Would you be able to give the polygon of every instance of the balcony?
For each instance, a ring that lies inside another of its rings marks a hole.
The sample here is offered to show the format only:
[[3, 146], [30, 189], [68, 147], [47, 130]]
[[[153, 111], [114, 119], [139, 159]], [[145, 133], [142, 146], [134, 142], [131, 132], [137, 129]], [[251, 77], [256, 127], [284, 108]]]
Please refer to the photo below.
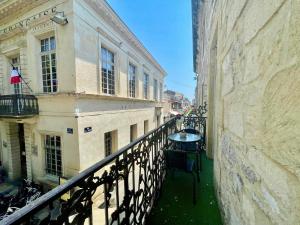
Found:
[[16, 94], [14, 95], [1, 95], [0, 98], [0, 117], [13, 118], [20, 118], [31, 117], [39, 114], [38, 100], [35, 96], [31, 95]]
[[[190, 175], [184, 172], [178, 172], [173, 178], [168, 171], [165, 151], [173, 146], [167, 137], [178, 130], [178, 117], [174, 117], [156, 129], [141, 137], [72, 178], [65, 183], [45, 194], [38, 199], [0, 221], [7, 225], [18, 224], [103, 224], [107, 225], [118, 224], [130, 224], [135, 225], [140, 224], [199, 224], [199, 220], [208, 222], [200, 224], [221, 224], [216, 200], [214, 196], [212, 177], [212, 162], [202, 153], [200, 181], [197, 186], [197, 204], [193, 203], [191, 194], [192, 184]], [[201, 123], [205, 129], [205, 117], [194, 116], [180, 120], [184, 125], [197, 125]], [[205, 144], [203, 138], [201, 149]], [[204, 134], [206, 130], [198, 130]], [[174, 223], [174, 221], [180, 221], [180, 223]]]
[[214, 188], [213, 181], [213, 161], [207, 158], [204, 153], [202, 156], [202, 169], [200, 176], [200, 181], [197, 185], [196, 204], [193, 204], [191, 193], [193, 189], [190, 175], [184, 172], [178, 171], [172, 176], [168, 174], [163, 184], [161, 194], [156, 203], [155, 203], [147, 220], [147, 225], [158, 225], [156, 224], [165, 225], [221, 225], [222, 223]]

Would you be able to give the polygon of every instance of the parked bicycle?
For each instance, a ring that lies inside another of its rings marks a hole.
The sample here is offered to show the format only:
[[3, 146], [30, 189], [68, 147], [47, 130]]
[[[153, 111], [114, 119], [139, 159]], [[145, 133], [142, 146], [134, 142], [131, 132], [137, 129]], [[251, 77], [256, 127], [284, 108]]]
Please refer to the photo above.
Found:
[[22, 182], [21, 186], [19, 187], [18, 192], [14, 195], [0, 195], [0, 220], [1, 220], [10, 215], [19, 209], [23, 207], [38, 198], [42, 195], [42, 189], [40, 185], [36, 184], [32, 181], [24, 179]]

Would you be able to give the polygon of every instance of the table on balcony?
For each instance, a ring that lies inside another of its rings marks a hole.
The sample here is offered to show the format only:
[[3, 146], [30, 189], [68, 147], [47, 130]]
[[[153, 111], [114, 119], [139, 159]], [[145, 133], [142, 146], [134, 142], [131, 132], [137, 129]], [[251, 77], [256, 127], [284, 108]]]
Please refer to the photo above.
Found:
[[200, 179], [199, 176], [199, 160], [200, 150], [197, 145], [196, 143], [201, 141], [202, 140], [202, 136], [199, 134], [186, 133], [183, 136], [181, 132], [178, 133], [174, 133], [168, 136], [168, 139], [173, 142], [175, 143], [175, 148], [178, 148], [179, 146], [179, 149], [186, 152], [187, 153], [195, 153], [196, 155], [196, 161], [197, 159], [196, 165], [198, 180]]
[[188, 133], [184, 133], [187, 135], [185, 137], [181, 136], [181, 133], [174, 133], [168, 136], [169, 141], [170, 140], [178, 143], [190, 143], [199, 142], [201, 139], [201, 135], [197, 134]]

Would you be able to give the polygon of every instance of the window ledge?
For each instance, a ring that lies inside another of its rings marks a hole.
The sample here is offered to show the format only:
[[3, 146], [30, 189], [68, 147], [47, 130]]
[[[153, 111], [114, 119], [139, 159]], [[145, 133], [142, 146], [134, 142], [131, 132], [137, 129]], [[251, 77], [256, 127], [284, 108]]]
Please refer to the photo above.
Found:
[[40, 177], [37, 179], [38, 181], [53, 188], [59, 185], [59, 177], [50, 175], [48, 174], [44, 175], [46, 176]]
[[150, 103], [162, 104], [163, 102], [158, 100], [141, 98], [134, 98], [126, 96], [117, 95], [97, 94], [80, 93], [70, 92], [59, 92], [55, 93], [36, 93], [35, 96], [42, 99], [42, 98], [61, 97], [74, 97], [84, 99], [84, 98], [89, 99], [111, 99], [125, 101], [147, 102]]

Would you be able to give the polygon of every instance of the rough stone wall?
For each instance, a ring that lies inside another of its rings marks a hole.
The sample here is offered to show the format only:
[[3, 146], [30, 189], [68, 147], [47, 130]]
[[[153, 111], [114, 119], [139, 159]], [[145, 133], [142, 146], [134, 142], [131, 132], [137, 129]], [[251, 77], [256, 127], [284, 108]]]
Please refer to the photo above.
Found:
[[200, 76], [207, 81], [210, 108], [208, 129], [211, 129], [211, 141], [209, 150], [214, 159], [214, 176], [217, 193], [225, 224], [238, 225], [265, 225], [274, 224], [300, 225], [300, 84], [300, 0], [217, 0], [204, 2], [201, 12], [200, 42], [201, 50]]

